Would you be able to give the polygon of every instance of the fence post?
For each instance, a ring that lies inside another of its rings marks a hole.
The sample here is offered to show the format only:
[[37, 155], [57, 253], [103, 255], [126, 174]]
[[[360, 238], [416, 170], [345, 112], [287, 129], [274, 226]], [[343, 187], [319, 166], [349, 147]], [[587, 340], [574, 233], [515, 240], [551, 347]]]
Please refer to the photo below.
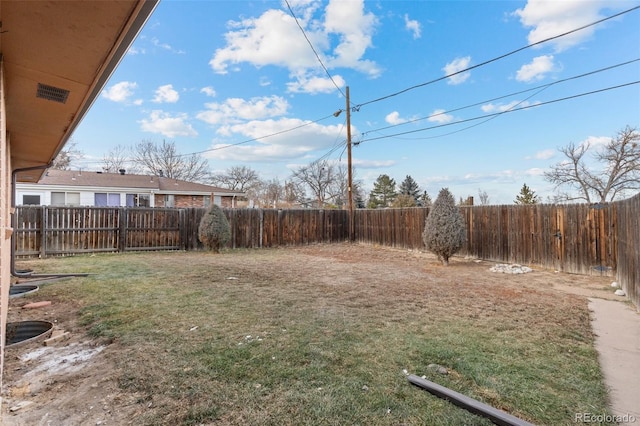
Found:
[[186, 224], [185, 217], [186, 213], [184, 208], [180, 208], [182, 209], [179, 209], [179, 220], [178, 218], [179, 234], [180, 244], [181, 250], [186, 250], [185, 226]]
[[40, 258], [46, 258], [47, 240], [47, 208], [49, 207], [43, 205], [41, 208], [41, 235], [40, 254]]
[[259, 248], [263, 248], [263, 243], [264, 223], [264, 209], [261, 208], [259, 211]]
[[118, 248], [119, 252], [124, 252], [126, 247], [126, 243], [127, 219], [128, 216], [125, 207], [121, 207], [118, 209], [119, 231]]
[[283, 244], [283, 213], [282, 209], [278, 209], [277, 222], [277, 238], [278, 246], [282, 246]]

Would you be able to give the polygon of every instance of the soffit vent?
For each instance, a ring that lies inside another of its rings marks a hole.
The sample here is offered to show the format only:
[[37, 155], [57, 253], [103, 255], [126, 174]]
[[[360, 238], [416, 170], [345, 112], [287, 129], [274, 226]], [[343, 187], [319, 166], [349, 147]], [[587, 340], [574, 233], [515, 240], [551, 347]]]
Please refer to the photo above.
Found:
[[70, 92], [68, 90], [47, 85], [38, 82], [36, 97], [56, 102], [65, 104]]

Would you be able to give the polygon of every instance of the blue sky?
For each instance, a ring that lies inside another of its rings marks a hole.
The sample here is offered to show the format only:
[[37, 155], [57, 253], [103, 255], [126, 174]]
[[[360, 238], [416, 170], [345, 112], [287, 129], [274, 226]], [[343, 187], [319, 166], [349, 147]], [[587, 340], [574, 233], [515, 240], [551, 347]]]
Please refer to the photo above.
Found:
[[[350, 88], [353, 158], [356, 176], [368, 193], [379, 174], [389, 174], [398, 184], [409, 174], [434, 198], [442, 187], [448, 187], [457, 199], [486, 190], [492, 204], [512, 203], [524, 182], [544, 199], [554, 191], [541, 174], [563, 159], [557, 149], [571, 142], [598, 145], [627, 125], [640, 126], [640, 84], [557, 102], [552, 101], [640, 80], [640, 61], [572, 80], [563, 80], [640, 58], [640, 9], [572, 34], [521, 51], [449, 78], [442, 77], [639, 5], [639, 1], [564, 0], [560, 1], [395, 1], [327, 0], [249, 1], [180, 1], [162, 0], [72, 138], [85, 157], [74, 165], [91, 170], [100, 170], [102, 158], [117, 145], [130, 147], [144, 140], [174, 142], [181, 153], [204, 152], [213, 173], [241, 164], [257, 170], [263, 179], [288, 179], [293, 169], [323, 157], [346, 163], [346, 113], [334, 118], [333, 113], [346, 108], [345, 87]], [[536, 106], [483, 119], [488, 114], [528, 106]]]

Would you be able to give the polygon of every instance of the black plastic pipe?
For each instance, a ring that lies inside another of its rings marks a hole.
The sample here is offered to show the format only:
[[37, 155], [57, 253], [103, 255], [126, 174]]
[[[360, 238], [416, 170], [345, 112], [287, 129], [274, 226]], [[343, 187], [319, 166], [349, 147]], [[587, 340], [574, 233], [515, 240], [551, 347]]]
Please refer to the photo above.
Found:
[[471, 398], [445, 387], [415, 375], [408, 375], [408, 381], [412, 384], [423, 389], [436, 396], [446, 400], [474, 414], [487, 418], [495, 424], [502, 426], [534, 426], [533, 424], [518, 418], [510, 414]]

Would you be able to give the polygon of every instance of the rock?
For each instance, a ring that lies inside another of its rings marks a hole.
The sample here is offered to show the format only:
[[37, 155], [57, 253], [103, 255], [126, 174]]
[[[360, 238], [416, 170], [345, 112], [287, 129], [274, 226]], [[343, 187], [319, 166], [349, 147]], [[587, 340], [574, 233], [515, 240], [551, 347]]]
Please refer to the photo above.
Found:
[[369, 390], [369, 387], [367, 385], [363, 385], [361, 389], [363, 390], [361, 391], [365, 391], [365, 392]]
[[427, 367], [427, 368], [436, 372], [439, 374], [443, 375], [447, 375], [448, 374], [448, 370], [444, 367], [438, 364], [429, 364]]
[[15, 412], [29, 406], [33, 404], [33, 401], [22, 401], [9, 408], [10, 413], [11, 412]]
[[618, 283], [615, 281], [611, 283], [611, 287], [616, 288], [618, 287]]
[[488, 270], [492, 272], [500, 273], [515, 274], [521, 274], [528, 273], [533, 271], [531, 268], [517, 264], [511, 264], [513, 265], [505, 264], [497, 264]]
[[624, 290], [620, 289], [616, 290], [614, 294], [618, 296], [626, 296], [626, 294]]
[[38, 302], [35, 302], [26, 304], [21, 308], [26, 309], [30, 309], [39, 308], [51, 305], [53, 303], [50, 301], [42, 301]]

